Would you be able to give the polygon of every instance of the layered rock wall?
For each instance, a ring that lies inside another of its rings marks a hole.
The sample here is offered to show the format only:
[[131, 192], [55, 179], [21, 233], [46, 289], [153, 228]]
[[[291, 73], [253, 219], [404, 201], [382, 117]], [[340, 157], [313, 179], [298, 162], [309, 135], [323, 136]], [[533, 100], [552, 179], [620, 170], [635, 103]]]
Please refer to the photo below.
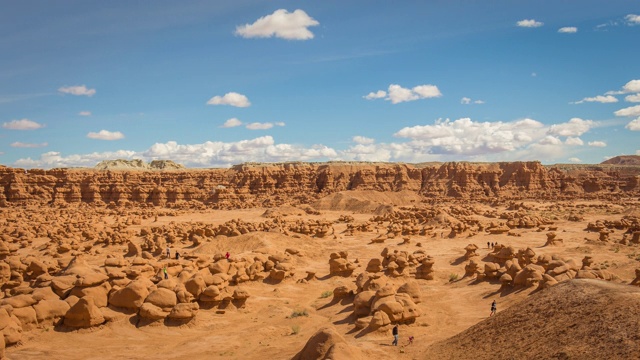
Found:
[[332, 193], [351, 190], [399, 191], [414, 191], [428, 199], [539, 199], [600, 198], [608, 200], [638, 195], [640, 191], [640, 167], [611, 165], [553, 166], [547, 167], [538, 162], [470, 163], [452, 163], [439, 164], [303, 163], [261, 164], [241, 164], [228, 169], [198, 169], [167, 171], [136, 171], [59, 169], [45, 170], [27, 170], [0, 166], [0, 206], [90, 203], [98, 205], [189, 206], [204, 206], [216, 208], [243, 208], [259, 206], [276, 206], [284, 203], [305, 204]]

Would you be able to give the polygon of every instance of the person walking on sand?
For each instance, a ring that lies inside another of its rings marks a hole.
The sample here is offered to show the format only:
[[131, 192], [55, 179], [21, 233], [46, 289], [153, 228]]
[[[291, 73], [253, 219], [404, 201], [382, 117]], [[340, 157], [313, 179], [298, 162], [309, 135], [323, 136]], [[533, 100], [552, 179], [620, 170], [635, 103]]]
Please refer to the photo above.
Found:
[[490, 242], [487, 242], [487, 246], [490, 250]]
[[168, 274], [166, 265], [163, 267], [164, 279], [168, 279]]
[[490, 316], [494, 315], [496, 313], [497, 309], [497, 305], [496, 300], [494, 300], [491, 305], [491, 311]]
[[229, 252], [226, 252], [225, 257], [228, 261], [229, 260], [230, 254]]
[[170, 247], [167, 247], [166, 249], [166, 253], [167, 259], [170, 259]]
[[398, 345], [399, 335], [398, 329], [398, 325], [397, 324], [393, 327], [392, 332], [393, 337], [394, 335], [394, 339], [392, 343], [393, 346], [397, 346]]

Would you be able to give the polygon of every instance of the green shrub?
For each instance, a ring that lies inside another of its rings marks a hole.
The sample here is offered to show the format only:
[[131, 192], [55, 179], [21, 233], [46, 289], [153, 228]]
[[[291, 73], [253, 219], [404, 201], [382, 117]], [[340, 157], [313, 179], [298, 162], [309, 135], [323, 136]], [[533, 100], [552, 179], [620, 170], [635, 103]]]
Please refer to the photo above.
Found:
[[297, 310], [293, 311], [289, 318], [294, 318], [304, 316], [309, 316], [309, 315], [306, 309], [302, 310]]
[[291, 328], [292, 332], [292, 335], [297, 335], [300, 331], [300, 326], [297, 325], [293, 325]]
[[458, 274], [453, 274], [453, 273], [449, 275], [449, 282], [454, 282], [454, 281], [458, 280]]
[[333, 293], [332, 291], [328, 290], [329, 291], [325, 291], [321, 294], [320, 298], [326, 298], [330, 297]]

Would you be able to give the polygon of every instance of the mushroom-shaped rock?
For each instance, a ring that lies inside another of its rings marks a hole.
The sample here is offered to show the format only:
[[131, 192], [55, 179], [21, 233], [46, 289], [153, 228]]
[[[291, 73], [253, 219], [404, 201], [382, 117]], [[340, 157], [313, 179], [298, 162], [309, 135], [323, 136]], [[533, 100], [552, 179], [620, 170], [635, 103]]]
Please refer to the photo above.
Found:
[[404, 311], [402, 303], [395, 301], [388, 301], [383, 303], [378, 306], [375, 303], [374, 306], [376, 311], [381, 311], [386, 313], [391, 321], [394, 322], [401, 321], [403, 318], [403, 313]]
[[468, 244], [465, 248], [466, 254], [465, 252], [464, 258], [468, 260], [473, 257], [478, 256], [480, 256], [475, 252], [478, 250], [478, 246], [474, 244]]
[[105, 282], [97, 286], [83, 287], [75, 286], [71, 291], [70, 295], [74, 295], [80, 298], [84, 297], [89, 296], [93, 297], [95, 305], [99, 307], [103, 307], [107, 306], [108, 302], [108, 294], [111, 289], [111, 285], [107, 282]]
[[179, 320], [184, 320], [191, 319], [196, 316], [199, 307], [197, 303], [179, 303], [172, 309], [169, 315], [169, 318]]
[[479, 266], [473, 259], [471, 260], [470, 260], [468, 264], [465, 265], [465, 276], [472, 277], [476, 275], [479, 271]]
[[30, 306], [35, 304], [36, 301], [31, 294], [22, 294], [0, 300], [0, 305], [9, 305], [15, 308], [21, 308]]
[[354, 314], [357, 316], [368, 316], [371, 311], [371, 306], [376, 293], [375, 291], [362, 291], [356, 295], [353, 302], [354, 308]]
[[121, 289], [112, 292], [109, 298], [109, 304], [116, 307], [129, 308], [138, 309], [144, 302], [144, 301], [149, 294], [148, 285], [144, 280], [134, 280], [125, 287]]
[[197, 274], [191, 278], [184, 283], [186, 290], [190, 293], [197, 299], [207, 286], [202, 276], [198, 274]]
[[499, 279], [500, 282], [502, 286], [509, 286], [511, 285], [513, 280], [512, 276], [507, 273], [504, 273]]
[[293, 360], [317, 360], [330, 359], [326, 356], [336, 344], [342, 343], [346, 343], [343, 337], [337, 333], [335, 329], [331, 327], [326, 327], [317, 331], [307, 342], [301, 351], [293, 357]]
[[70, 308], [70, 305], [65, 301], [57, 299], [58, 300], [41, 300], [35, 305], [33, 307], [36, 312], [38, 323], [42, 323], [46, 321], [52, 321], [54, 322], [63, 317], [64, 317], [67, 312]]
[[19, 320], [15, 316], [11, 316], [8, 312], [6, 308], [0, 306], [0, 330], [4, 337], [4, 342], [8, 345], [14, 344], [20, 341], [22, 337], [23, 330]]
[[101, 273], [91, 272], [93, 273], [88, 273], [82, 276], [78, 276], [77, 280], [74, 283], [75, 286], [80, 287], [90, 287], [97, 286], [103, 283], [110, 278], [106, 275]]
[[250, 295], [246, 289], [236, 288], [234, 291], [233, 295], [233, 299], [236, 300], [247, 300], [250, 296]]
[[397, 292], [398, 294], [403, 293], [404, 293], [408, 294], [414, 303], [417, 304], [421, 302], [421, 297], [422, 295], [419, 284], [415, 281], [409, 281], [398, 288]]
[[342, 285], [337, 287], [333, 290], [333, 297], [335, 300], [342, 299], [348, 296], [354, 292], [347, 287], [347, 286]]
[[64, 317], [64, 325], [77, 328], [87, 328], [99, 325], [105, 322], [104, 318], [98, 307], [94, 303], [93, 298], [89, 297], [85, 297], [78, 300], [78, 302], [68, 310]]
[[418, 279], [433, 280], [434, 278], [434, 274], [433, 274], [435, 270], [433, 269], [434, 261], [432, 257], [431, 256], [427, 256], [421, 263], [421, 265], [416, 268], [416, 279]]
[[379, 272], [383, 270], [382, 261], [378, 258], [372, 258], [368, 263], [366, 269], [367, 272], [374, 273]]
[[383, 326], [387, 325], [391, 323], [391, 321], [388, 315], [383, 311], [379, 311], [375, 312], [371, 319], [369, 326], [371, 329], [375, 330]]
[[142, 318], [150, 320], [160, 320], [166, 318], [169, 313], [164, 311], [159, 307], [150, 303], [145, 302], [140, 308], [139, 315]]
[[160, 308], [164, 311], [170, 311], [177, 303], [177, 297], [175, 293], [171, 290], [164, 288], [158, 288], [150, 293], [145, 300], [145, 303], [149, 303], [154, 305]]

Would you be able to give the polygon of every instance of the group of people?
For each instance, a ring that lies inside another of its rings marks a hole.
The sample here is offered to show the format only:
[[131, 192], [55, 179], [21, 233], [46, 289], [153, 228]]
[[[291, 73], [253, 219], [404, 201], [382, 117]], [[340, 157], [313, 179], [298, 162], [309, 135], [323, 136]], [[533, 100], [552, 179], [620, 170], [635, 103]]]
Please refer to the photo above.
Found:
[[496, 248], [494, 247], [499, 244], [497, 242], [495, 243], [491, 242], [487, 242], [487, 247], [490, 249]]
[[[399, 341], [399, 327], [396, 323], [392, 329], [392, 334], [394, 338], [392, 342], [392, 346], [397, 346]], [[497, 304], [496, 300], [493, 300], [491, 307], [490, 317], [497, 313]], [[414, 338], [415, 337], [411, 336], [408, 339], [408, 344], [406, 345], [411, 345], [413, 342]]]

